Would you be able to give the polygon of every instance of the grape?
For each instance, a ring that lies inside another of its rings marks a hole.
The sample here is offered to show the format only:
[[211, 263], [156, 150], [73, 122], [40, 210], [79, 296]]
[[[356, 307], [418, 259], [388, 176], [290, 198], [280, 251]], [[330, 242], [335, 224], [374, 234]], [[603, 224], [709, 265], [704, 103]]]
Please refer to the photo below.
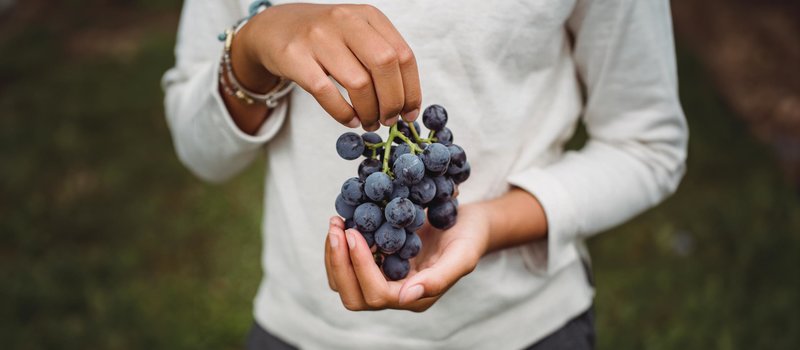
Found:
[[442, 106], [434, 104], [426, 108], [423, 113], [423, 124], [430, 130], [438, 131], [445, 127], [448, 119], [447, 112]]
[[[377, 134], [373, 132], [367, 132], [363, 134], [362, 133], [361, 137], [364, 143], [377, 144], [382, 143], [382, 138]], [[367, 147], [366, 146], [362, 154], [365, 157], [372, 157], [372, 150]], [[375, 151], [380, 153], [381, 148]]]
[[398, 179], [394, 179], [396, 180], [393, 180], [393, 190], [390, 196], [390, 198], [408, 198], [410, 191], [408, 187], [403, 182]]
[[352, 215], [356, 224], [357, 229], [361, 232], [375, 232], [383, 222], [383, 212], [379, 206], [373, 203], [368, 202], [362, 204], [357, 207]]
[[361, 234], [364, 238], [367, 243], [368, 247], [372, 248], [375, 244], [374, 233], [372, 232], [360, 232]]
[[447, 147], [450, 153], [450, 164], [454, 165], [458, 167], [462, 167], [466, 161], [466, 154], [463, 149], [459, 146], [455, 144], [452, 144]]
[[452, 201], [446, 201], [444, 202], [437, 202], [431, 205], [428, 209], [428, 221], [432, 226], [442, 230], [447, 229], [455, 225], [457, 213], [457, 209], [455, 205]]
[[[397, 124], [398, 128], [397, 126], [398, 131], [408, 138], [413, 140], [413, 136], [410, 129], [407, 124], [407, 123], [401, 120]], [[419, 133], [420, 128], [418, 123], [419, 122], [415, 121], [413, 123], [415, 130]], [[399, 138], [395, 138], [394, 142], [395, 142], [399, 144], [403, 144], [404, 142], [403, 140]]]
[[380, 250], [382, 252], [386, 254], [392, 254], [401, 249], [405, 241], [406, 235], [405, 229], [396, 227], [385, 221], [375, 232], [375, 242]]
[[385, 212], [385, 217], [388, 222], [397, 227], [405, 227], [414, 222], [416, 211], [415, 205], [409, 200], [405, 198], [394, 198], [386, 205]]
[[345, 229], [353, 229], [357, 227], [353, 218], [349, 218], [345, 219]]
[[411, 186], [410, 189], [409, 199], [418, 204], [425, 204], [429, 202], [434, 198], [436, 191], [435, 183], [433, 181], [430, 177], [425, 176], [420, 182]]
[[396, 255], [389, 255], [384, 258], [382, 265], [382, 268], [384, 273], [389, 280], [396, 281], [405, 278], [410, 270], [410, 265], [409, 260], [403, 259]]
[[337, 139], [336, 146], [337, 153], [344, 159], [348, 160], [352, 160], [356, 159], [361, 156], [364, 151], [365, 146], [361, 136], [353, 132], [348, 132], [343, 134]]
[[365, 182], [364, 191], [367, 197], [375, 201], [381, 201], [387, 199], [393, 190], [392, 180], [387, 174], [380, 172], [375, 172], [367, 177]]
[[438, 176], [432, 178], [436, 188], [434, 199], [441, 202], [445, 201], [450, 200], [453, 194], [455, 185], [453, 181], [449, 178], [445, 176]]
[[398, 256], [403, 259], [409, 259], [414, 257], [418, 254], [421, 249], [422, 242], [419, 236], [415, 232], [411, 231], [407, 231], [406, 238], [403, 247], [397, 253]]
[[405, 228], [409, 230], [415, 231], [421, 227], [423, 226], [425, 219], [425, 214], [424, 209], [420, 206], [416, 204], [414, 204], [416, 212], [415, 211], [414, 221]]
[[421, 181], [424, 176], [425, 167], [422, 160], [418, 156], [408, 153], [402, 155], [394, 162], [394, 166], [392, 167], [395, 177], [403, 183], [407, 185], [413, 185]]
[[358, 171], [359, 178], [363, 181], [370, 175], [376, 172], [380, 172], [382, 169], [382, 162], [376, 159], [367, 158], [359, 164]]
[[459, 172], [450, 175], [454, 182], [457, 184], [463, 183], [465, 181], [469, 178], [471, 172], [471, 168], [469, 162], [465, 162], [464, 167], [461, 168]]
[[450, 160], [450, 153], [446, 145], [438, 143], [434, 143], [426, 147], [420, 157], [423, 161], [426, 169], [435, 173], [446, 171]]
[[355, 206], [359, 204], [364, 201], [364, 185], [362, 181], [356, 177], [347, 179], [342, 186], [341, 191], [341, 195], [344, 201], [348, 204]]
[[347, 203], [344, 199], [340, 193], [337, 197], [335, 201], [335, 209], [339, 215], [346, 219], [354, 217], [354, 212], [356, 209], [356, 207]]
[[452, 132], [446, 127], [445, 127], [440, 130], [436, 132], [434, 136], [437, 140], [437, 143], [444, 144], [442, 145], [448, 146], [452, 144], [453, 138]]
[[393, 147], [392, 152], [390, 158], [390, 165], [395, 164], [397, 159], [404, 154], [410, 154], [411, 150], [408, 144], [403, 143], [403, 144], [398, 145], [395, 147]]

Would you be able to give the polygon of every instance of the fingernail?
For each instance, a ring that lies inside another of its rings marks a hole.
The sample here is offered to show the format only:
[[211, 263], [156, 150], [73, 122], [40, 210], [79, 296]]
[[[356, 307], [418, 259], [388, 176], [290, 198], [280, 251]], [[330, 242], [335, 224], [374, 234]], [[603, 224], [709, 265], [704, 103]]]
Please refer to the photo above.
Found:
[[419, 113], [419, 109], [415, 109], [411, 111], [404, 114], [403, 117], [404, 120], [409, 122], [413, 122], [417, 117]]
[[360, 120], [356, 117], [357, 118], [353, 118], [347, 125], [348, 127], [353, 128], [359, 127], [361, 124]]
[[389, 118], [385, 121], [385, 125], [388, 126], [394, 125], [397, 122], [398, 116], [394, 116], [394, 117]]
[[355, 239], [351, 230], [347, 230], [345, 233], [347, 242], [350, 249], [352, 249], [354, 248], [356, 243], [355, 240]]
[[337, 237], [333, 234], [329, 234], [329, 239], [331, 247], [332, 248], [337, 248], [338, 246], [338, 241]]
[[405, 304], [410, 303], [419, 299], [423, 296], [424, 290], [423, 286], [419, 285], [415, 285], [410, 287], [400, 296], [400, 300], [401, 304]]

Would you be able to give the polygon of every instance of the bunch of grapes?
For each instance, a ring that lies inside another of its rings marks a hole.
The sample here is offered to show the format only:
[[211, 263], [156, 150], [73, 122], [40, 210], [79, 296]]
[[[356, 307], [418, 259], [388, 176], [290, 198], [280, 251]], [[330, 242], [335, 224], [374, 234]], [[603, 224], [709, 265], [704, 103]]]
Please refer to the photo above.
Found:
[[465, 181], [470, 175], [470, 165], [462, 148], [453, 143], [453, 134], [446, 126], [448, 118], [446, 110], [438, 105], [430, 105], [423, 113], [422, 120], [429, 133], [427, 138], [421, 138], [419, 124], [399, 122], [392, 126], [387, 141], [371, 131], [361, 135], [351, 132], [343, 133], [336, 142], [337, 153], [346, 160], [354, 160], [365, 156], [358, 168], [358, 176], [346, 179], [335, 201], [335, 209], [345, 220], [345, 228], [355, 228], [361, 233], [372, 250], [376, 262], [389, 280], [404, 279], [410, 270], [409, 260], [419, 253], [422, 243], [416, 232], [425, 222], [427, 208], [427, 219], [431, 226], [444, 230], [455, 225], [457, 214], [457, 185]]

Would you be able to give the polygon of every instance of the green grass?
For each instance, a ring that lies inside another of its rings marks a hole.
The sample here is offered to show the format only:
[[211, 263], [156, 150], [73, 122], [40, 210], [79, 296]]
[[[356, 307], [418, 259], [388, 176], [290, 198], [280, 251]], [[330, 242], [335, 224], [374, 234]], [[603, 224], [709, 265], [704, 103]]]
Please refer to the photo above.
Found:
[[[211, 186], [194, 179], [176, 160], [163, 115], [159, 77], [173, 62], [174, 27], [152, 25], [140, 19], [143, 32], [132, 55], [96, 54], [79, 56], [70, 51], [64, 38], [75, 33], [58, 26], [33, 24], [0, 42], [0, 187], [0, 337], [6, 349], [239, 349], [252, 319], [250, 307], [260, 276], [260, 224], [264, 160], [227, 185]], [[692, 130], [688, 173], [677, 194], [660, 207], [619, 228], [590, 240], [598, 287], [597, 301], [599, 344], [601, 349], [792, 349], [800, 346], [799, 287], [800, 205], [793, 189], [783, 180], [770, 150], [757, 142], [719, 100], [698, 64], [685, 53], [680, 60], [682, 97]], [[177, 9], [174, 3], [120, 1], [128, 10], [142, 12], [142, 18]], [[73, 0], [60, 8], [68, 14], [81, 8]]]

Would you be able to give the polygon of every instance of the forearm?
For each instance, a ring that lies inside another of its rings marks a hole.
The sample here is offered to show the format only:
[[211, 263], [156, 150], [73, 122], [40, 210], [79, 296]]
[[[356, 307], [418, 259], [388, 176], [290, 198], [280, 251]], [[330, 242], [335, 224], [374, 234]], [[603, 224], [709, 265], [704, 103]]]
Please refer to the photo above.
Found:
[[[267, 71], [257, 60], [246, 45], [251, 41], [247, 39], [248, 32], [246, 24], [234, 38], [231, 47], [231, 66], [236, 78], [242, 86], [251, 91], [262, 93], [269, 91], [278, 84], [279, 78]], [[220, 93], [231, 116], [236, 125], [244, 132], [251, 135], [256, 133], [269, 115], [269, 108], [264, 103], [255, 103], [249, 104], [242, 100], [225, 92], [220, 80]], [[227, 79], [228, 72], [223, 72], [223, 79]]]
[[501, 197], [482, 203], [489, 219], [489, 238], [487, 244], [487, 253], [501, 249], [520, 245], [547, 237], [548, 226], [544, 210], [538, 200], [531, 194], [521, 189], [514, 187]]

